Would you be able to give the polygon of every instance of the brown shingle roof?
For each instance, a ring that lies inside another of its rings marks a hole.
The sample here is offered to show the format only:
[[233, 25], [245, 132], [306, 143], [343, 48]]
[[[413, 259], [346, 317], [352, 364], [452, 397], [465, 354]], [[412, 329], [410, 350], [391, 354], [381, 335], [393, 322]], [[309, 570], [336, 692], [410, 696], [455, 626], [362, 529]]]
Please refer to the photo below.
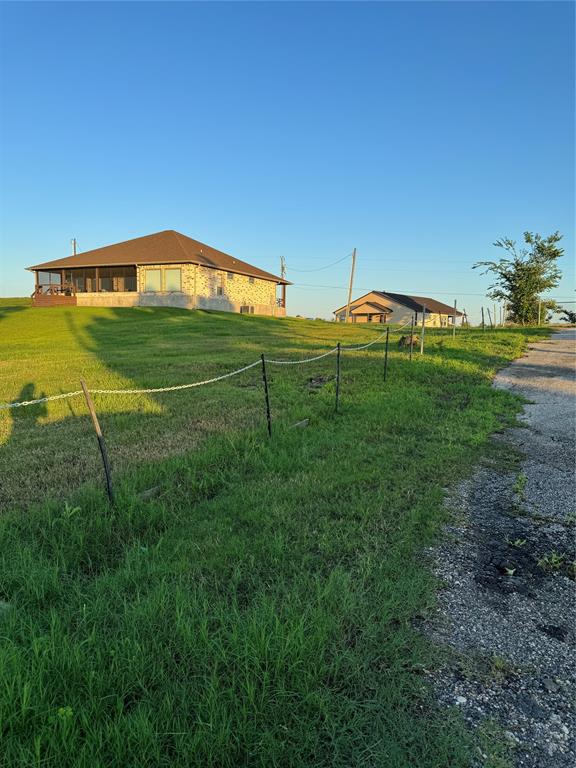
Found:
[[[454, 314], [454, 307], [435, 300], [428, 297], [420, 297], [412, 295], [408, 295], [386, 292], [378, 292], [382, 297], [391, 299], [394, 301], [415, 311], [422, 312], [424, 307], [430, 312], [436, 314]], [[462, 312], [456, 311], [457, 316], [462, 316]]]
[[28, 270], [44, 270], [83, 267], [178, 263], [192, 263], [288, 285], [290, 282], [231, 256], [173, 230], [166, 230], [160, 232], [88, 251], [75, 255], [31, 266]]
[[[454, 315], [454, 307], [428, 297], [419, 297], [411, 295], [378, 291], [373, 290], [351, 303], [351, 308], [360, 305], [365, 297], [371, 294], [375, 294], [379, 296], [383, 299], [395, 302], [417, 312], [422, 312], [424, 305], [429, 313], [440, 314]], [[346, 308], [346, 304], [334, 311], [334, 315]], [[463, 316], [463, 312], [457, 311], [456, 316]], [[389, 312], [393, 311], [388, 308]]]
[[392, 313], [392, 309], [379, 303], [375, 302], [364, 302], [351, 305], [351, 313], [367, 314], [360, 311], [367, 307], [373, 309], [373, 313], [377, 313], [384, 314]]

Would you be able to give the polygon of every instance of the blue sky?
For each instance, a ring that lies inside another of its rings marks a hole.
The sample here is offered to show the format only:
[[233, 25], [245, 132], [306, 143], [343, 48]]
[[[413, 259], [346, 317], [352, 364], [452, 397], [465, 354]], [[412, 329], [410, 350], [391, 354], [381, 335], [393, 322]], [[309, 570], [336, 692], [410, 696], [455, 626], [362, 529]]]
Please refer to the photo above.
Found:
[[2, 267], [0, 295], [29, 295], [33, 281], [25, 265], [70, 254], [70, 238], [76, 235], [81, 251], [171, 227], [277, 274], [281, 254], [287, 259], [288, 277], [298, 284], [288, 290], [289, 313], [326, 317], [345, 301], [349, 262], [312, 272], [358, 248], [356, 293], [372, 288], [432, 295], [451, 303], [455, 297], [476, 318], [489, 280], [469, 268], [475, 261], [497, 255], [491, 243], [502, 234], [520, 238], [524, 230], [565, 233], [564, 281], [553, 295], [574, 298], [574, 5], [566, 2], [244, 3], [2, 3]]

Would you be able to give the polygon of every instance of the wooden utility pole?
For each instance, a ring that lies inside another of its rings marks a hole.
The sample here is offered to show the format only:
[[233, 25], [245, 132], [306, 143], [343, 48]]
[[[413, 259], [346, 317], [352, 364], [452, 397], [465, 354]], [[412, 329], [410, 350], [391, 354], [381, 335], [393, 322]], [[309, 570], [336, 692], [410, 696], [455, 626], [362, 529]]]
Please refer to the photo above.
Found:
[[541, 299], [539, 299], [538, 306], [538, 326], [540, 326], [541, 322], [541, 307], [542, 303]]
[[482, 329], [484, 332], [485, 328], [485, 324], [484, 311], [484, 307], [481, 308], [482, 325]]
[[75, 237], [72, 239], [73, 251], [73, 255], [76, 256], [77, 254], [77, 241]]
[[353, 285], [356, 257], [356, 248], [353, 249], [350, 277], [349, 284], [348, 299], [346, 313], [345, 318], [345, 322], [348, 323], [349, 321], [351, 300]]
[[425, 324], [425, 320], [426, 308], [425, 304], [422, 308], [422, 322], [421, 327], [420, 350], [420, 354], [423, 354], [424, 350], [424, 344]]
[[286, 273], [286, 264], [284, 256], [280, 256], [280, 272], [282, 279], [285, 279]]
[[453, 332], [452, 334], [454, 340], [456, 335], [456, 330], [457, 310], [457, 302], [455, 299], [454, 303], [454, 307], [453, 326]]

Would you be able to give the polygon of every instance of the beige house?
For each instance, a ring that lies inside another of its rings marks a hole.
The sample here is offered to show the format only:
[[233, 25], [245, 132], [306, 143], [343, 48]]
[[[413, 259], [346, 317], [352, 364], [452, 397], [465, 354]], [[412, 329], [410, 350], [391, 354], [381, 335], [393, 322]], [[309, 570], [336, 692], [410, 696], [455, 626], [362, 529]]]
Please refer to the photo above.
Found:
[[285, 316], [287, 281], [172, 230], [161, 232], [29, 267], [35, 273], [35, 290], [32, 296], [34, 306], [70, 305], [119, 307], [140, 306], [162, 306], [219, 310], [262, 315]]
[[[422, 321], [422, 314], [425, 313], [425, 321], [427, 326], [445, 326], [454, 324], [464, 314], [447, 305], [428, 297], [420, 297], [395, 293], [376, 291], [372, 291], [351, 302], [348, 322], [357, 323], [393, 323], [402, 324], [409, 323], [413, 317], [416, 324]], [[333, 311], [337, 322], [346, 322], [347, 305]]]

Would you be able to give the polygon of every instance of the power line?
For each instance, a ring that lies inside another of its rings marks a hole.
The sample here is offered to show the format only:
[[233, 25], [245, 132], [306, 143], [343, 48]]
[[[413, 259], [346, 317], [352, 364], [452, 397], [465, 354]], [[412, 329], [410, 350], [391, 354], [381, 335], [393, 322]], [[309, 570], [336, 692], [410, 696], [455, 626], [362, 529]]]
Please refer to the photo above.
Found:
[[[438, 292], [430, 292], [429, 290], [402, 292], [406, 295], [411, 295], [442, 296], [454, 296], [454, 294], [461, 296], [472, 296], [487, 297], [486, 292], [480, 293], [463, 292], [456, 289], [450, 291]], [[318, 288], [340, 290], [348, 290], [348, 286], [340, 286], [319, 284], [293, 283], [293, 286], [299, 288]], [[380, 290], [380, 289], [358, 286], [357, 290], [368, 291]], [[563, 301], [562, 297], [543, 297], [547, 300], [552, 300]], [[567, 301], [564, 303], [576, 303]], [[386, 293], [386, 291], [381, 292]]]
[[288, 268], [290, 271], [303, 272], [315, 272], [323, 270], [329, 268], [338, 264], [351, 257], [352, 253], [350, 253], [336, 261], [324, 266], [312, 269], [298, 269], [290, 267]]

